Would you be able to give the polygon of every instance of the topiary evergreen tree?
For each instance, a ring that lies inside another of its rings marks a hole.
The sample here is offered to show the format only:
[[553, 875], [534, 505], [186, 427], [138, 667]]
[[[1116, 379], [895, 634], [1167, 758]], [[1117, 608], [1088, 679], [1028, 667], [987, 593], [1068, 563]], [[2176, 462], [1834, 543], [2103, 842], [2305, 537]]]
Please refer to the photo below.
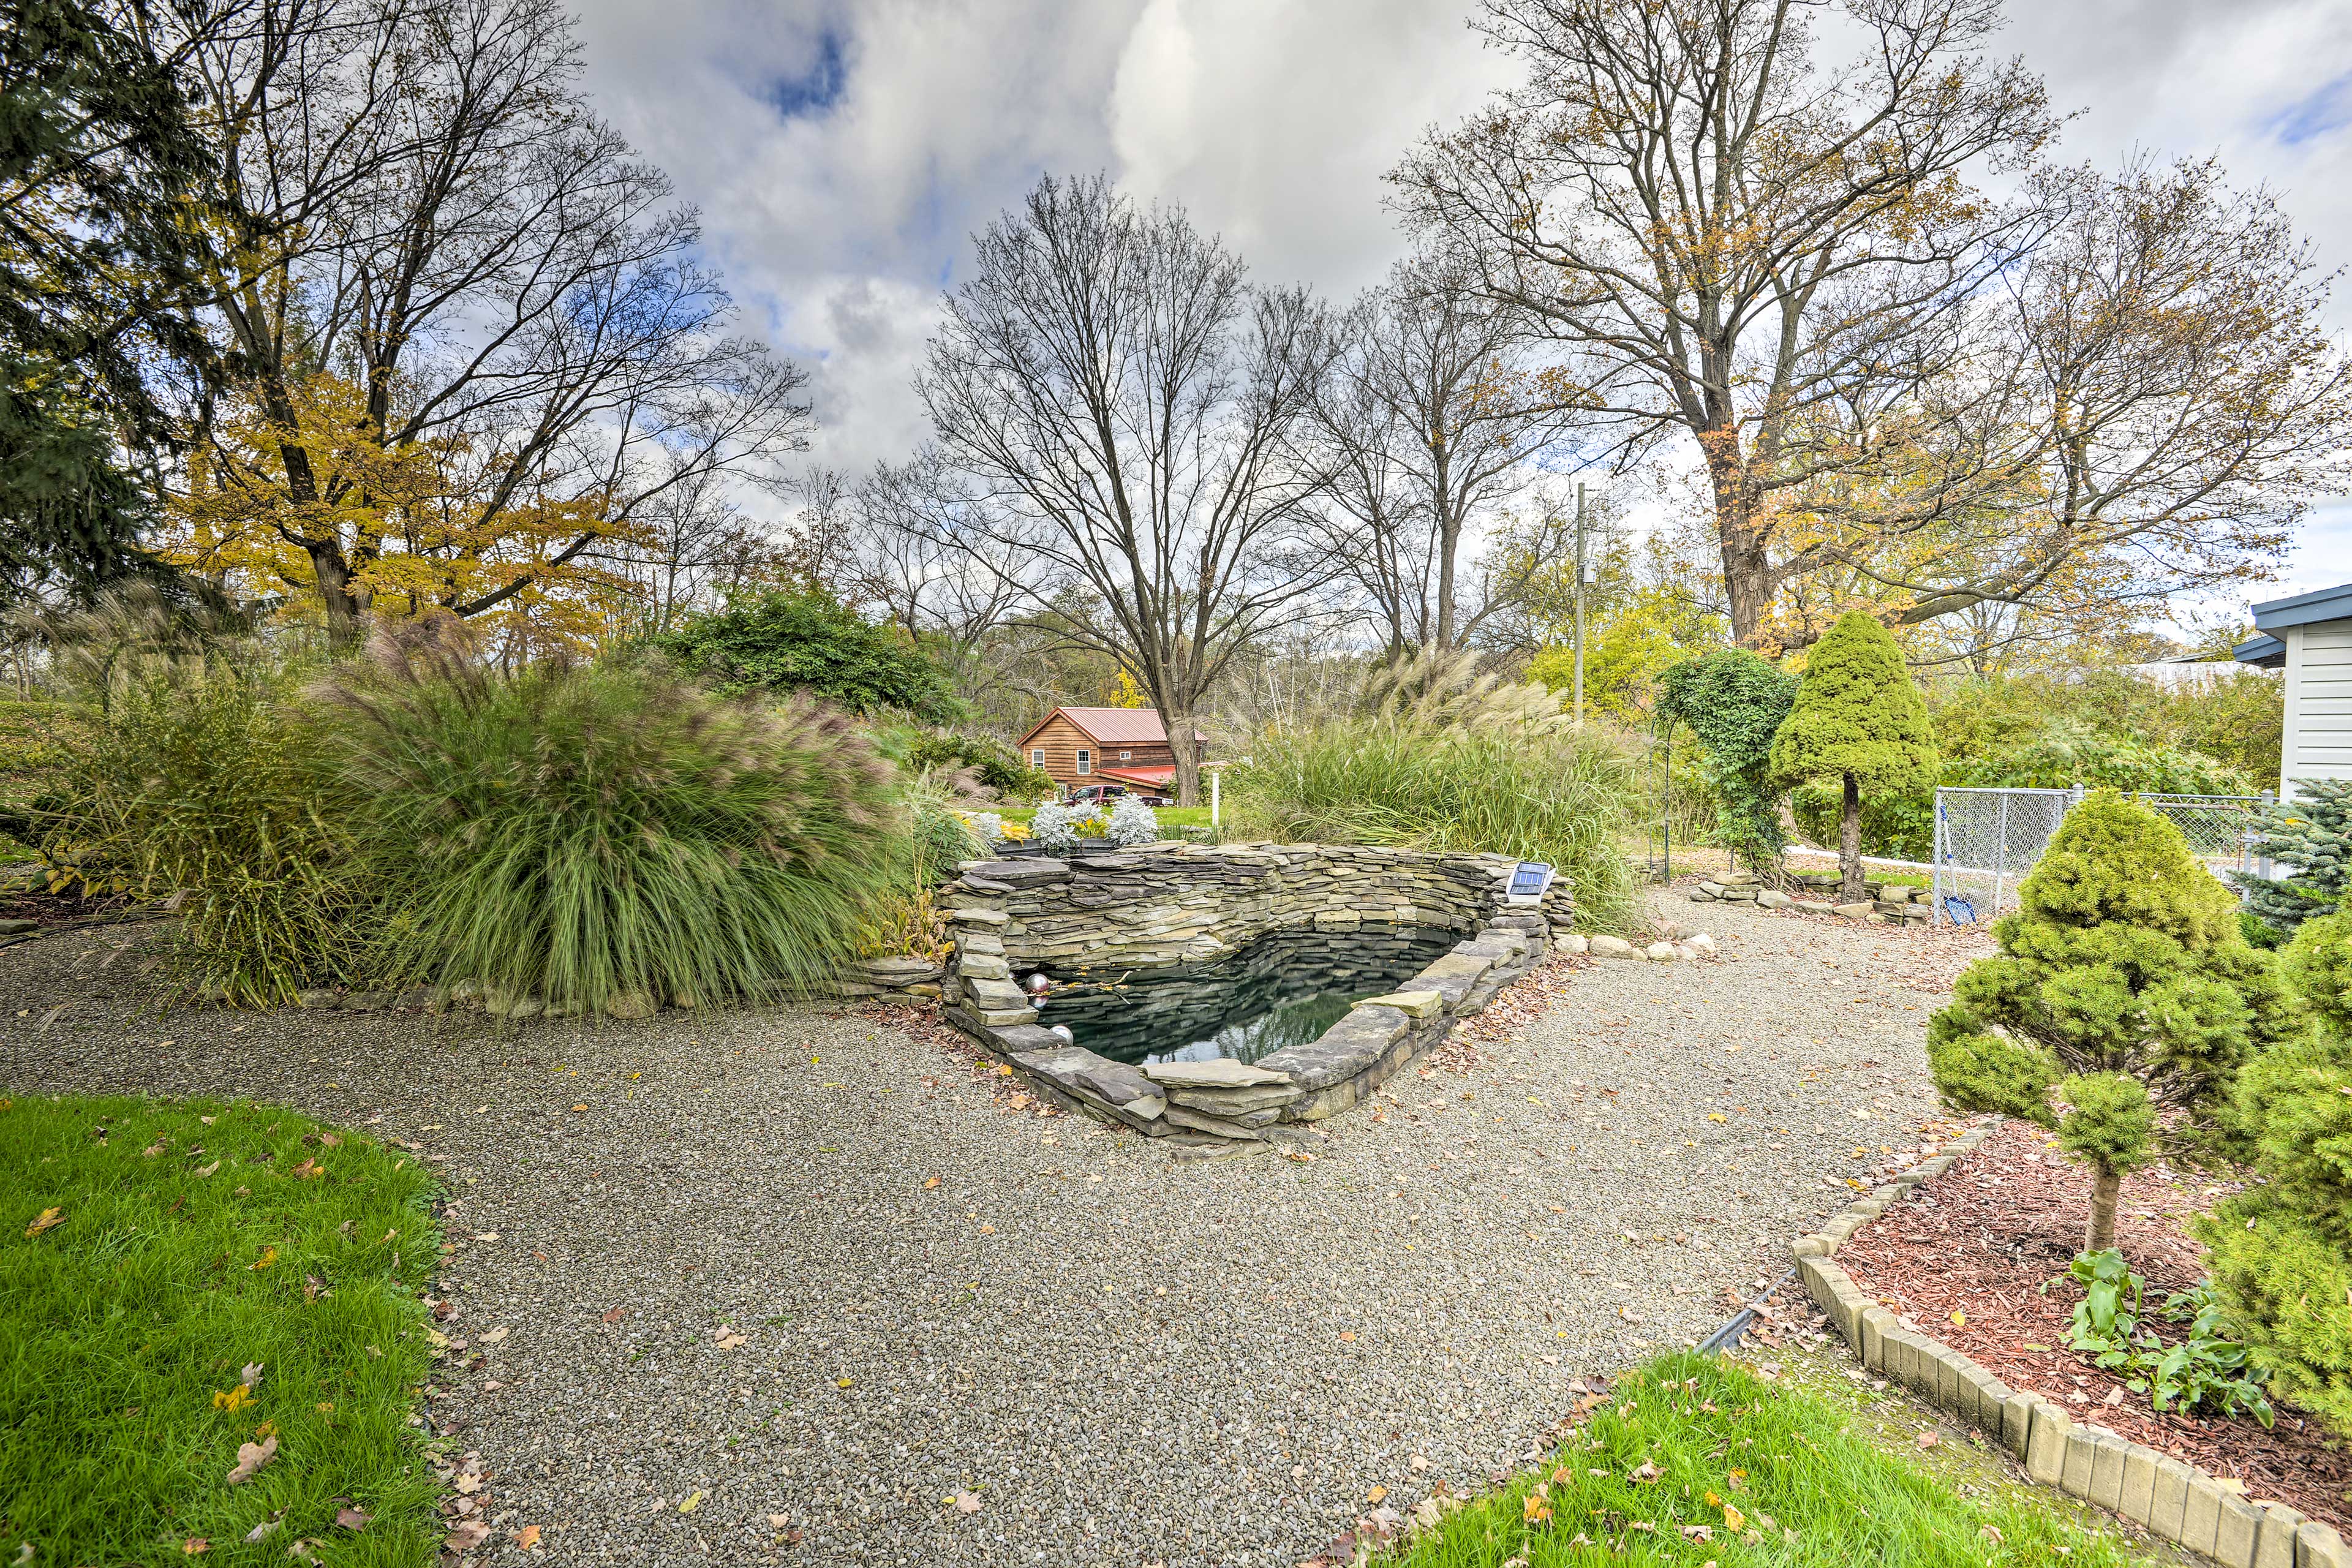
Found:
[[2225, 1114], [2242, 1065], [2295, 1032], [2300, 1014], [2271, 956], [2247, 946], [2239, 930], [2234, 897], [2200, 863], [2175, 826], [2145, 807], [2102, 790], [2071, 811], [2020, 889], [2020, 909], [1995, 924], [2000, 953], [1971, 965], [1954, 985], [1954, 1001], [1930, 1021], [1928, 1056], [1938, 1092], [1961, 1110], [2011, 1114], [2055, 1130], [2063, 1147], [2095, 1174], [2085, 1251], [2112, 1247], [2120, 1178], [2163, 1149], [2190, 1157], [2229, 1142], [2232, 1124]]
[[1786, 787], [1820, 780], [1843, 788], [1840, 847], [1843, 898], [1852, 902], [1864, 898], [1860, 830], [1862, 793], [1924, 788], [1934, 781], [1937, 758], [1933, 729], [1897, 647], [1881, 624], [1857, 610], [1843, 616], [1811, 651], [1790, 714], [1774, 737], [1770, 756], [1772, 775]]
[[2344, 1436], [2352, 1436], [2352, 913], [2307, 920], [2283, 956], [2286, 978], [2313, 1013], [2317, 1026], [2310, 1036], [2266, 1054], [2247, 1067], [2238, 1090], [2240, 1121], [2253, 1132], [2255, 1169], [2265, 1179], [2198, 1224], [2215, 1291], [2254, 1363], [2271, 1372], [2276, 1391]]
[[2294, 869], [2286, 877], [2272, 879], [2236, 872], [2233, 879], [2246, 893], [2248, 911], [2281, 933], [2292, 934], [2304, 921], [2334, 911], [2344, 903], [2347, 882], [2352, 880], [2352, 780], [2296, 780], [2295, 798], [2266, 807], [2250, 851], [2255, 856], [2283, 862]]
[[1799, 683], [1795, 677], [1752, 652], [1736, 648], [1685, 660], [1661, 672], [1656, 716], [1665, 724], [1685, 723], [1706, 749], [1698, 769], [1722, 810], [1717, 834], [1725, 845], [1758, 868], [1777, 860], [1785, 843], [1770, 768], [1773, 739], [1790, 712]]

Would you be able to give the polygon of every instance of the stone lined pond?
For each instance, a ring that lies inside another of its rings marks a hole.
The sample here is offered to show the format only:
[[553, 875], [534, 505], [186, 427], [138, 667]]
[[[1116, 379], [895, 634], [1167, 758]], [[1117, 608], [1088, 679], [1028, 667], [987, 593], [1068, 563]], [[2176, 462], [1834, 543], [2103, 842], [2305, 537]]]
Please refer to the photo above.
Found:
[[1055, 984], [1037, 1022], [1068, 1027], [1076, 1043], [1113, 1060], [1132, 1064], [1227, 1058], [1251, 1063], [1276, 1049], [1317, 1039], [1359, 1000], [1393, 990], [1457, 942], [1458, 934], [1441, 929], [1369, 926], [1340, 932], [1292, 929], [1273, 932], [1223, 957], [1202, 963], [1159, 969], [1067, 966], [1045, 971]]

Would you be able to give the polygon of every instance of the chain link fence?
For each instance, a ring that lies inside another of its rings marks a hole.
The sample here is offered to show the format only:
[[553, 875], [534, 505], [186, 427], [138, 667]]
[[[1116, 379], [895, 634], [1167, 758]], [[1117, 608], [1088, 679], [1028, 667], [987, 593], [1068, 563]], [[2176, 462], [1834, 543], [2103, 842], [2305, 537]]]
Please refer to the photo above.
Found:
[[[2079, 789], [1938, 787], [1936, 793], [1932, 906], [1937, 923], [1965, 924], [1989, 921], [2015, 904], [2017, 885], [2039, 859], [2069, 808], [2086, 793]], [[2257, 816], [2273, 797], [2139, 794], [2135, 797], [2174, 823], [2206, 866], [2219, 876], [2238, 870], [2270, 876], [2273, 868], [2250, 854]]]

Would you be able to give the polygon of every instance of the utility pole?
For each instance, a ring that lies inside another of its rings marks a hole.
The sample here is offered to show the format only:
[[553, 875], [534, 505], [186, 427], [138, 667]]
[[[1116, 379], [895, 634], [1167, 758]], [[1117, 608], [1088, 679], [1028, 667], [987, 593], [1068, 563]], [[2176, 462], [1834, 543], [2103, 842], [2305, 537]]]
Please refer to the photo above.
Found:
[[1585, 614], [1587, 573], [1585, 542], [1586, 486], [1580, 481], [1577, 488], [1575, 531], [1576, 579], [1574, 594], [1574, 650], [1573, 713], [1575, 725], [1580, 729], [1584, 720]]

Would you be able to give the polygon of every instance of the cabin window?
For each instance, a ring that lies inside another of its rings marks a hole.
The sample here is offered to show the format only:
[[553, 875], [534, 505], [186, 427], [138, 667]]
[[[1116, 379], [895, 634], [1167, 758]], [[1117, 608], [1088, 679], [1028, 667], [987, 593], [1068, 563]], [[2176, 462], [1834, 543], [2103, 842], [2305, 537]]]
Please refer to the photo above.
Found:
[[1042, 770], [1045, 766], [1046, 757], [1045, 750], [1042, 748], [1035, 748], [1031, 751], [1031, 760], [1033, 767]]
[[1130, 761], [1132, 757], [1132, 751], [1122, 750], [1119, 754], [1119, 760], [1123, 763]]
[[1088, 775], [1091, 771], [1091, 753], [1087, 748], [1077, 748], [1075, 754], [1075, 772], [1080, 775]]

